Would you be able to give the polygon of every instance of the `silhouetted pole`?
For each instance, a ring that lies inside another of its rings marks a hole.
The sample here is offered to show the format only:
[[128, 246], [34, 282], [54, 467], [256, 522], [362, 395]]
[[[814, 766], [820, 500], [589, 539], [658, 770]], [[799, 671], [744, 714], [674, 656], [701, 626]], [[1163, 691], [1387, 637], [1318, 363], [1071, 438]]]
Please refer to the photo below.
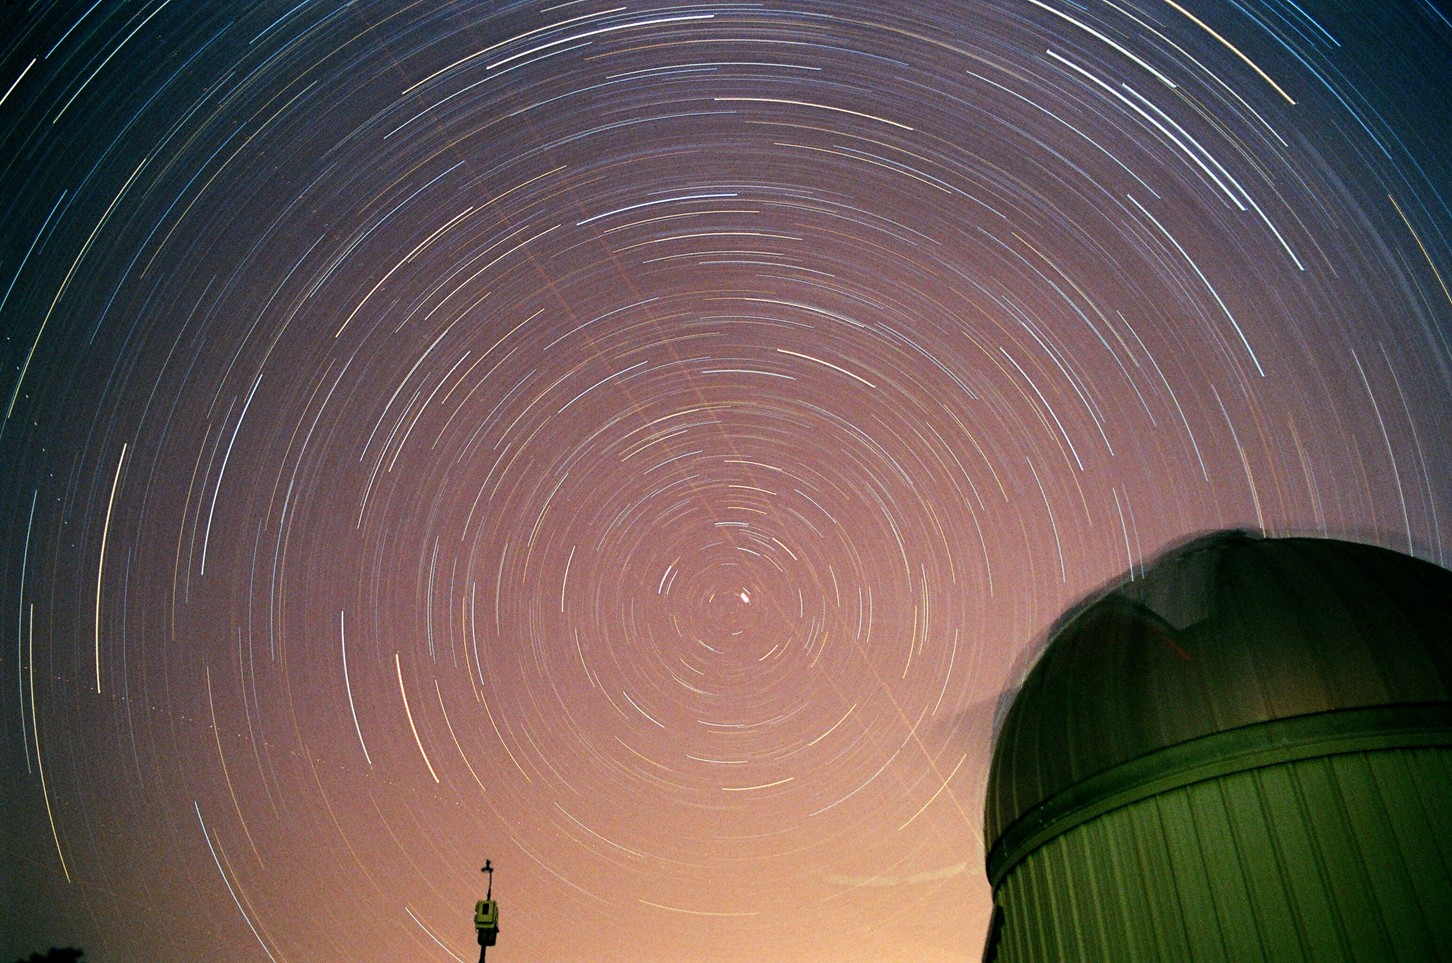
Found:
[[[489, 885], [484, 894], [485, 904], [494, 899], [494, 865], [485, 859], [481, 872], [489, 875]], [[489, 944], [485, 942], [484, 931], [480, 931], [479, 936], [479, 963], [485, 963], [485, 957], [489, 952]]]

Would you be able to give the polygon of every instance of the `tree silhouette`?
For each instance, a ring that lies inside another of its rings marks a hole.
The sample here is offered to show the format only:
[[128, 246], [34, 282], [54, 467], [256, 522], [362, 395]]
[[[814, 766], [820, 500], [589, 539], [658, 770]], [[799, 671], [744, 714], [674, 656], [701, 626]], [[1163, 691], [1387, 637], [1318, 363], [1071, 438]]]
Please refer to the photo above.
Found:
[[39, 953], [32, 953], [28, 958], [20, 958], [14, 963], [84, 963], [84, 950], [72, 947], [60, 948], [52, 947], [43, 955]]

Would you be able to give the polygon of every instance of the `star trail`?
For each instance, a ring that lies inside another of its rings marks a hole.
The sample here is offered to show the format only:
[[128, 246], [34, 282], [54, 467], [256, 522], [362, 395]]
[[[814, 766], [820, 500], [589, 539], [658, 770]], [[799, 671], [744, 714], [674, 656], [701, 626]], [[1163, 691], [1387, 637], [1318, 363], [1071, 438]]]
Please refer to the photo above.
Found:
[[491, 961], [965, 960], [979, 957], [991, 903], [983, 873], [982, 802], [994, 710], [1036, 639], [1066, 605], [1179, 538], [1211, 527], [1360, 537], [1448, 565], [1452, 503], [1452, 21], [1442, 0], [966, 0], [557, 3], [102, 0], [5, 5], [0, 15], [0, 568], [4, 788], [0, 957], [74, 943], [92, 960], [476, 960], [471, 914], [491, 858], [502, 927]]

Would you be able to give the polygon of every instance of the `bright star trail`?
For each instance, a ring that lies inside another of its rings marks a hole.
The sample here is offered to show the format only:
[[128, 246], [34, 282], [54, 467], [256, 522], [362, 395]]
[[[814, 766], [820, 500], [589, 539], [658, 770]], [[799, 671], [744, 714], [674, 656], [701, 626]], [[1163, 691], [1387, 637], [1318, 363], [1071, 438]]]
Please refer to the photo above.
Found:
[[5, 5], [0, 15], [0, 512], [3, 794], [0, 958], [76, 944], [93, 960], [477, 960], [471, 912], [492, 859], [502, 923], [490, 961], [977, 960], [989, 917], [981, 811], [993, 709], [1033, 642], [1066, 605], [1180, 537], [1221, 526], [1354, 537], [1452, 562], [1452, 21], [1445, 0], [962, 0], [958, 2], [262, 3], [106, 0]]

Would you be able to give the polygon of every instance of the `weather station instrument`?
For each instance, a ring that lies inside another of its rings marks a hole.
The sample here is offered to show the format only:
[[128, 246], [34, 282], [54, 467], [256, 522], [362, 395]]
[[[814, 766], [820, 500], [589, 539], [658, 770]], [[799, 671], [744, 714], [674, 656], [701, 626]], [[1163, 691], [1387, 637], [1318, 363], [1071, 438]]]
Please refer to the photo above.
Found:
[[492, 899], [492, 879], [493, 867], [488, 859], [480, 871], [488, 875], [489, 879], [485, 899], [476, 901], [474, 919], [478, 943], [480, 947], [480, 963], [484, 963], [488, 947], [496, 945], [499, 928], [499, 912], [497, 902]]

